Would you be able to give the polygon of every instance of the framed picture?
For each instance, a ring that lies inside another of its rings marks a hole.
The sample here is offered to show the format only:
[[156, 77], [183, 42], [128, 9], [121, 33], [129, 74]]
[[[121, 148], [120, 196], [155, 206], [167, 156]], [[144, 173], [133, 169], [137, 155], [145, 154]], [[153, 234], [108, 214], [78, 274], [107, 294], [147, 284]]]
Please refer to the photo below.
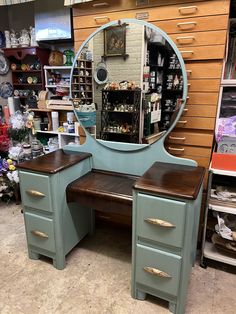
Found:
[[118, 56], [126, 56], [126, 24], [121, 24], [123, 25], [113, 26], [108, 28], [104, 30], [104, 55], [105, 57]]

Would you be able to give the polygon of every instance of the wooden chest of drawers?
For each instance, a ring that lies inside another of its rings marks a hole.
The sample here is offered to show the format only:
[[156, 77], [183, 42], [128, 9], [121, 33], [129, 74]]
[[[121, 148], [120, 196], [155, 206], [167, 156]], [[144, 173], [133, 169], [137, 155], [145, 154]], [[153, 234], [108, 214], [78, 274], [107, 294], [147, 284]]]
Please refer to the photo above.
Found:
[[[84, 39], [95, 30], [102, 25], [113, 20], [125, 18], [145, 18], [145, 20], [154, 24], [169, 34], [180, 50], [186, 66], [189, 82], [189, 89], [187, 105], [184, 113], [173, 132], [180, 132], [183, 136], [189, 139], [180, 145], [177, 141], [175, 148], [183, 149], [187, 145], [181, 157], [191, 158], [197, 161], [201, 160], [201, 164], [208, 166], [210, 161], [210, 156], [209, 152], [212, 148], [215, 122], [215, 118], [218, 99], [223, 60], [225, 52], [226, 37], [228, 24], [230, 0], [197, 1], [179, 0], [160, 1], [152, 0], [146, 1], [122, 0], [118, 2], [109, 1], [99, 1], [81, 4], [73, 8], [73, 14], [75, 45], [75, 50], [78, 50]], [[200, 148], [207, 143], [208, 152]], [[179, 155], [179, 151], [171, 151], [171, 154]], [[169, 141], [173, 144], [173, 140], [167, 139], [167, 148]], [[194, 152], [194, 154], [186, 155], [187, 152]], [[196, 141], [196, 137], [200, 137], [201, 141]], [[199, 147], [199, 151], [197, 155], [195, 153]]]

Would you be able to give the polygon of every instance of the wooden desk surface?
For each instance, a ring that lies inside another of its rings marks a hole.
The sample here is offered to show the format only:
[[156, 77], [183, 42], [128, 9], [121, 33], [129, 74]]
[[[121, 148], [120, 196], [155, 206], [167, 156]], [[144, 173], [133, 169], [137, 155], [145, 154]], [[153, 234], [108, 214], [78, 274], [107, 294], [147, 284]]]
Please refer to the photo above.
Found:
[[78, 202], [83, 205], [102, 211], [104, 211], [122, 214], [131, 217], [132, 207], [132, 188], [134, 184], [138, 177], [134, 176], [110, 172], [94, 170], [71, 183], [67, 187], [66, 192], [67, 198], [67, 202]]
[[83, 160], [92, 156], [90, 153], [76, 152], [66, 152], [62, 149], [58, 150], [50, 153], [31, 160], [23, 162], [18, 165], [17, 164], [17, 169], [21, 169], [51, 174], [54, 174], [67, 168]]
[[202, 183], [204, 176], [205, 172], [205, 168], [166, 163], [159, 162], [155, 162], [144, 174], [144, 175], [137, 180], [134, 185], [134, 188], [141, 190], [145, 192], [153, 193], [157, 193], [163, 195], [173, 197], [177, 197], [187, 199], [196, 199]]

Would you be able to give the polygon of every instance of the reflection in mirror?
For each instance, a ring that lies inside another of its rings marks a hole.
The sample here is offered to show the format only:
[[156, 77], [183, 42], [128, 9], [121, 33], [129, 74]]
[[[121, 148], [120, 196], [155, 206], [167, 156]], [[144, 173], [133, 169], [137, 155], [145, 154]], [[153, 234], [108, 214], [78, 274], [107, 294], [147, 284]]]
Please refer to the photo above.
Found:
[[[149, 144], [154, 142], [167, 132], [174, 122], [179, 111], [183, 106], [183, 69], [175, 51], [159, 30], [140, 23], [131, 22], [125, 23], [118, 22], [115, 26], [106, 27], [94, 35], [83, 48], [76, 61], [72, 72], [71, 89], [75, 112], [81, 124], [91, 132], [96, 134], [96, 138], [108, 141], [144, 144]], [[107, 74], [100, 80], [96, 79], [100, 63], [103, 69]]]

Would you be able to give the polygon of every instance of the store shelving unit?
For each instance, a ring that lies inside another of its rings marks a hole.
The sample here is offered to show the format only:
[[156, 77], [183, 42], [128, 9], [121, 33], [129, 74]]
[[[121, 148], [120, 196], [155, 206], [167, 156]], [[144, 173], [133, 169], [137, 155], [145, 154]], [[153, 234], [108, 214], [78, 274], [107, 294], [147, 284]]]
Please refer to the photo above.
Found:
[[[236, 171], [223, 170], [210, 167], [209, 171], [208, 188], [207, 195], [206, 208], [204, 220], [203, 236], [202, 243], [202, 251], [200, 264], [203, 268], [207, 267], [206, 257], [208, 259], [214, 260], [235, 266], [236, 266], [236, 254], [234, 258], [233, 255], [227, 253], [222, 250], [217, 249], [217, 247], [207, 238], [207, 234], [210, 229], [210, 234], [214, 229], [210, 224], [210, 214], [214, 213], [225, 213], [229, 214], [236, 215], [236, 202], [224, 201], [219, 201], [212, 197], [212, 187], [216, 184], [221, 180], [225, 180], [225, 182], [229, 182], [231, 178], [236, 187]], [[217, 219], [215, 219], [215, 224], [217, 224]]]

